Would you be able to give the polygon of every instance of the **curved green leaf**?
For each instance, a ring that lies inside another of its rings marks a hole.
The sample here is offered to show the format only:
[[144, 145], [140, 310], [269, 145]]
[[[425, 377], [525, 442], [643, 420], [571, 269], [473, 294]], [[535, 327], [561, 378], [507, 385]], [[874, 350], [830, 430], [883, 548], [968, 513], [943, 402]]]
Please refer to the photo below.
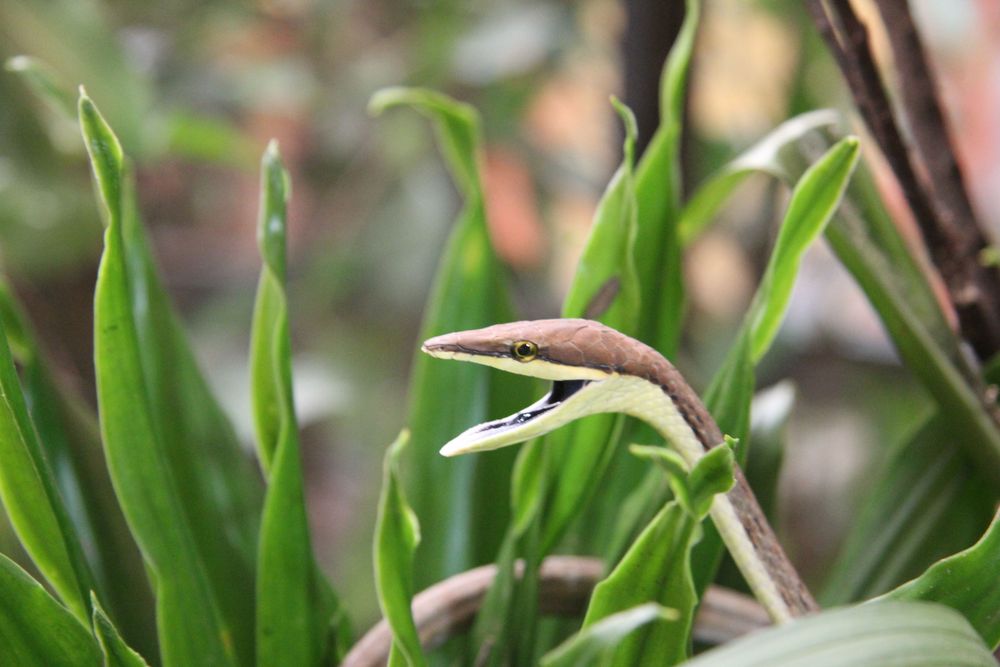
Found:
[[993, 650], [1000, 646], [1000, 579], [996, 576], [1000, 559], [1000, 510], [988, 530], [976, 544], [961, 552], [935, 563], [923, 575], [887, 594], [883, 599], [900, 600], [916, 600], [939, 603], [951, 607], [963, 615]]
[[413, 564], [414, 554], [420, 541], [420, 529], [417, 517], [407, 502], [398, 478], [397, 469], [399, 458], [408, 442], [409, 435], [405, 430], [388, 449], [383, 466], [383, 478], [375, 530], [374, 556], [376, 583], [380, 606], [393, 634], [393, 645], [389, 665], [421, 666], [426, 664], [411, 610], [413, 591]]
[[264, 263], [258, 288], [251, 345], [251, 369], [254, 418], [261, 461], [269, 477], [261, 527], [257, 579], [257, 662], [263, 666], [282, 664], [307, 665], [326, 664], [332, 656], [342, 657], [349, 646], [350, 635], [341, 606], [315, 563], [309, 532], [298, 431], [293, 399], [289, 326], [285, 288], [285, 263], [286, 213], [290, 179], [282, 164], [276, 143], [272, 141], [262, 157], [261, 204], [258, 238]]
[[809, 246], [822, 232], [838, 207], [860, 154], [860, 143], [855, 137], [848, 137], [841, 140], [803, 174], [793, 190], [776, 243], [748, 316], [751, 340], [751, 358], [758, 362], [770, 346], [783, 319], [802, 257]]
[[60, 496], [27, 407], [8, 344], [4, 327], [0, 324], [0, 461], [0, 496], [20, 540], [36, 565], [74, 614], [83, 621], [90, 617], [89, 593], [96, 585], [83, 553], [79, 539]]
[[781, 626], [764, 629], [703, 654], [687, 663], [691, 667], [840, 667], [883, 667], [887, 665], [919, 665], [927, 667], [992, 667], [996, 664], [989, 651], [963, 617], [946, 607], [926, 603], [880, 602], [826, 611]]
[[[101, 429], [108, 465], [120, 502], [133, 533], [156, 580], [158, 625], [164, 665], [234, 664], [233, 628], [224, 621], [185, 512], [178, 483], [174, 476], [153, 409], [134, 312], [130, 270], [123, 235], [125, 212], [123, 155], [119, 143], [87, 95], [81, 94], [79, 109], [81, 127], [106, 213], [105, 249], [99, 270], [95, 298], [95, 361]], [[223, 522], [213, 525], [216, 535]]]
[[660, 621], [672, 621], [677, 619], [678, 615], [676, 611], [653, 603], [647, 603], [606, 617], [581, 630], [544, 656], [539, 663], [544, 667], [578, 667], [595, 664], [604, 664], [618, 645], [632, 633], [648, 624]]
[[30, 667], [46, 667], [54, 665], [89, 667], [101, 664], [101, 651], [88, 629], [40, 585], [11, 560], [0, 554], [0, 664]]

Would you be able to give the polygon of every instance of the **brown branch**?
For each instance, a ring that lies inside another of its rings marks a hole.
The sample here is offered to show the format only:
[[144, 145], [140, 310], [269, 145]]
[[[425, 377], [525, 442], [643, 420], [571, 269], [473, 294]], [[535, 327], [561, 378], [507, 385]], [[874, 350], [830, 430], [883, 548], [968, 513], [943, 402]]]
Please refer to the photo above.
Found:
[[[807, 0], [807, 7], [819, 31], [843, 73], [861, 116], [893, 171], [920, 230], [932, 261], [942, 277], [959, 318], [961, 336], [970, 342], [981, 360], [988, 360], [1000, 347], [1000, 274], [983, 266], [978, 257], [985, 244], [980, 228], [969, 217], [977, 240], [970, 242], [970, 232], [960, 228], [939, 203], [939, 197], [929, 198], [935, 191], [918, 175], [919, 156], [910, 153], [895, 120], [890, 102], [870, 49], [867, 29], [854, 12], [849, 0]], [[935, 98], [936, 119], [925, 109], [919, 122], [925, 125], [937, 124], [935, 143], [937, 152], [947, 151], [957, 171], [957, 166], [945, 135], [945, 148], [941, 148], [941, 138], [944, 134], [943, 123]], [[911, 36], [904, 48], [908, 59], [914, 46]], [[927, 83], [920, 95], [926, 107]], [[918, 76], [915, 69], [909, 76]]]
[[[470, 627], [497, 572], [496, 565], [486, 565], [454, 576], [427, 589], [415, 597], [412, 606], [414, 618], [422, 646], [431, 649], [442, 644], [448, 639], [465, 631]], [[604, 564], [596, 558], [568, 556], [552, 556], [545, 559], [540, 570], [539, 591], [539, 608], [542, 614], [579, 617], [584, 614], [592, 589], [604, 575]], [[723, 643], [770, 623], [766, 612], [751, 597], [712, 585], [704, 597], [695, 622], [695, 639], [711, 644]], [[391, 649], [392, 635], [387, 623], [383, 619], [358, 641], [343, 661], [343, 667], [373, 667], [385, 665]], [[523, 572], [523, 562], [518, 562], [518, 576]]]
[[[997, 314], [1000, 278], [995, 269], [983, 267], [979, 259], [987, 243], [968, 196], [961, 171], [948, 135], [946, 122], [937, 97], [934, 78], [906, 0], [883, 0], [876, 2], [892, 49], [902, 102], [900, 112], [907, 119], [914, 143], [914, 150], [927, 172], [929, 189], [937, 217], [952, 239], [950, 260], [956, 264], [950, 271], [955, 277], [956, 289], [951, 293], [962, 321], [962, 327], [980, 356], [989, 356], [997, 350], [997, 341], [1000, 337], [1000, 318]], [[970, 312], [962, 318], [962, 310]]]

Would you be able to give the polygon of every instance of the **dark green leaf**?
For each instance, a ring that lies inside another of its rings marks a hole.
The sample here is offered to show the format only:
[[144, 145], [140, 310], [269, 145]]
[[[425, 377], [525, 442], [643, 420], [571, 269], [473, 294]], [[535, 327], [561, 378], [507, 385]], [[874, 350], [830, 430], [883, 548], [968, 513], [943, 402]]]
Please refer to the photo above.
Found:
[[889, 454], [884, 463], [875, 470], [875, 484], [862, 500], [860, 514], [852, 523], [845, 543], [831, 568], [820, 598], [823, 603], [831, 605], [870, 598], [920, 574], [929, 564], [967, 546], [976, 540], [989, 522], [995, 508], [995, 493], [983, 484], [981, 478], [954, 444], [951, 429], [946, 420], [937, 415], [926, 422]]
[[678, 615], [676, 611], [653, 603], [648, 603], [606, 617], [581, 630], [544, 656], [541, 661], [542, 667], [576, 667], [604, 663], [618, 645], [633, 632], [648, 624], [659, 621], [672, 621], [677, 619]]
[[761, 630], [703, 654], [688, 663], [692, 667], [864, 667], [883, 667], [887, 665], [918, 665], [929, 667], [994, 667], [996, 662], [971, 626], [958, 614], [943, 606], [924, 603], [880, 602], [826, 611], [780, 626]]
[[101, 664], [101, 651], [88, 629], [50, 595], [46, 590], [6, 556], [0, 555], [0, 664], [28, 667], [73, 666], [90, 667]]
[[399, 458], [408, 441], [409, 435], [404, 431], [388, 449], [383, 466], [383, 479], [375, 531], [374, 557], [376, 580], [380, 606], [393, 634], [393, 655], [390, 659], [390, 664], [417, 666], [426, 664], [411, 611], [413, 584], [414, 553], [420, 541], [420, 530], [417, 518], [407, 502], [398, 478], [397, 468]]
[[1000, 578], [996, 577], [1000, 558], [1000, 512], [998, 512], [988, 530], [976, 544], [965, 550], [936, 563], [918, 578], [885, 595], [885, 599], [898, 600], [916, 600], [939, 603], [951, 607], [963, 615], [992, 649], [996, 649], [1000, 643]]

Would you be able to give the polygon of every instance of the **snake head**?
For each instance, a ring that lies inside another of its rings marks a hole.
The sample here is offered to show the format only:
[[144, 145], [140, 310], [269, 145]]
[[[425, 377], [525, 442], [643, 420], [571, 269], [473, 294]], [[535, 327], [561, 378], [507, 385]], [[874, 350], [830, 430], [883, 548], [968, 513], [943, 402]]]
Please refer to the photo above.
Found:
[[551, 390], [535, 403], [507, 417], [473, 426], [446, 444], [439, 453], [448, 456], [495, 449], [519, 443], [545, 434], [569, 422], [590, 414], [619, 411], [621, 407], [606, 399], [613, 395], [608, 383], [616, 384], [624, 379], [620, 372], [627, 356], [621, 346], [639, 344], [612, 329], [590, 320], [561, 319], [507, 323], [480, 329], [446, 334], [429, 339], [421, 346], [424, 352], [434, 357], [472, 362], [514, 373], [551, 381]]

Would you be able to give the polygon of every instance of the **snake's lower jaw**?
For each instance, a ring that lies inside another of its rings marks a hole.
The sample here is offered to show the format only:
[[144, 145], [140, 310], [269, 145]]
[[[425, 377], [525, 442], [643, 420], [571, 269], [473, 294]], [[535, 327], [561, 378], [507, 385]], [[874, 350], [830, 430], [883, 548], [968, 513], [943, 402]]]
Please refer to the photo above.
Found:
[[573, 409], [577, 405], [593, 405], [592, 401], [580, 400], [586, 394], [595, 391], [600, 383], [582, 380], [555, 381], [550, 392], [534, 404], [510, 416], [471, 427], [448, 443], [440, 450], [440, 454], [447, 457], [502, 448], [520, 443], [543, 435], [586, 414], [580, 409]]

